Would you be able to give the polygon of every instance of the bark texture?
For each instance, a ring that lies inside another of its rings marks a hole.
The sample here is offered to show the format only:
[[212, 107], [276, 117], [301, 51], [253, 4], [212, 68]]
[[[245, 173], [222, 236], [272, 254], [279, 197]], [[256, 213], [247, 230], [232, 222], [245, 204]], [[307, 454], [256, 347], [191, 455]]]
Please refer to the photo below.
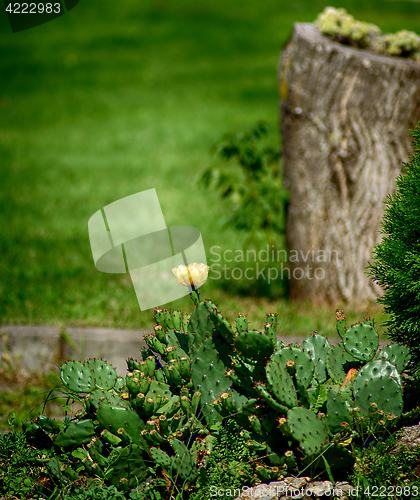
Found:
[[321, 35], [313, 24], [296, 24], [292, 36], [282, 54], [279, 71], [281, 123], [285, 182], [290, 194], [287, 218], [287, 242], [289, 257], [291, 298], [319, 302], [360, 304], [381, 295], [381, 289], [371, 281], [365, 273], [365, 268], [372, 257], [372, 247], [381, 241], [380, 228], [387, 195], [394, 192], [395, 180], [412, 151], [410, 130], [420, 121], [420, 63], [400, 58], [380, 56], [339, 44]]

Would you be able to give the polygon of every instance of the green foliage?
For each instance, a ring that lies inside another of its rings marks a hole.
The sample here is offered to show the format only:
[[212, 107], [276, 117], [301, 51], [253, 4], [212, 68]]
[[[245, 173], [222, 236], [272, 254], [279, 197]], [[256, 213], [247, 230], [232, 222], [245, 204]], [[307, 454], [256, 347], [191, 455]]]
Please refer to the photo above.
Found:
[[40, 467], [31, 467], [31, 462], [38, 459], [38, 452], [34, 450], [32, 452], [28, 449], [28, 445], [24, 434], [16, 432], [11, 432], [4, 434], [0, 434], [0, 495], [4, 495], [12, 493], [16, 496], [31, 498], [37, 489], [37, 479], [41, 476]]
[[93, 482], [86, 489], [82, 488], [76, 488], [70, 495], [66, 495], [62, 500], [127, 500], [123, 493], [119, 492], [114, 486], [107, 486], [102, 484], [98, 484], [98, 482]]
[[256, 465], [255, 461], [256, 453], [251, 451], [245, 433], [241, 427], [237, 425], [233, 419], [225, 419], [219, 429], [213, 436], [214, 443], [210, 454], [206, 460], [206, 464], [200, 470], [197, 482], [197, 492], [190, 498], [193, 500], [205, 500], [210, 497], [210, 487], [215, 485], [219, 488], [226, 489], [230, 489], [241, 488], [245, 483], [252, 484], [256, 481], [255, 471]]
[[70, 463], [68, 455], [56, 449], [46, 448], [40, 445], [36, 446], [30, 435], [20, 432], [13, 431], [0, 434], [0, 495], [13, 495], [13, 498], [48, 498], [57, 490], [69, 484], [70, 480], [66, 473], [61, 471], [61, 467], [65, 469]]
[[[359, 495], [353, 497], [357, 500], [367, 499], [374, 491], [371, 487], [387, 487], [386, 493], [392, 492], [397, 493], [396, 488], [403, 489], [397, 496], [402, 497], [419, 498], [420, 490], [419, 470], [420, 466], [420, 447], [410, 451], [406, 446], [401, 446], [399, 450], [395, 452], [395, 446], [401, 433], [399, 432], [391, 435], [383, 441], [379, 441], [370, 444], [368, 448], [356, 448], [356, 461], [353, 474], [349, 475], [349, 480], [355, 487], [359, 487]], [[417, 488], [418, 494], [410, 494], [415, 492], [414, 486]]]
[[86, 488], [77, 486], [73, 488], [71, 492], [64, 493], [64, 496], [60, 496], [60, 500], [144, 500], [162, 500], [165, 498], [165, 494], [160, 495], [158, 488], [158, 484], [151, 482], [142, 485], [129, 491], [128, 496], [120, 491], [113, 485], [105, 485], [101, 479], [94, 479], [88, 484]]
[[[222, 141], [214, 147], [215, 156], [220, 160], [205, 170], [200, 177], [200, 184], [220, 193], [221, 198], [229, 200], [230, 205], [222, 224], [223, 229], [230, 227], [237, 231], [242, 241], [242, 249], [251, 252], [249, 257], [235, 260], [235, 266], [213, 266], [220, 286], [242, 295], [265, 296], [287, 296], [287, 280], [280, 279], [258, 279], [258, 266], [252, 252], [266, 251], [269, 247], [269, 255], [275, 255], [275, 267], [281, 262], [285, 262], [285, 231], [288, 194], [283, 185], [279, 150], [270, 144], [269, 137], [270, 128], [268, 123], [259, 121], [249, 132], [225, 135]], [[246, 278], [242, 277], [247, 272]]]
[[200, 181], [204, 186], [219, 190], [222, 198], [229, 198], [231, 202], [231, 213], [224, 223], [242, 231], [246, 231], [247, 235], [244, 242], [244, 247], [256, 242], [278, 245], [278, 236], [285, 233], [285, 218], [288, 195], [282, 184], [282, 179], [280, 167], [280, 154], [278, 150], [268, 145], [266, 139], [269, 132], [269, 124], [259, 121], [249, 132], [226, 135], [220, 143], [214, 147], [215, 155], [228, 162], [224, 168], [210, 167], [203, 172]]
[[407, 344], [410, 348], [417, 364], [420, 360], [420, 250], [420, 125], [413, 131], [414, 151], [409, 162], [404, 164], [402, 174], [396, 179], [396, 193], [387, 197], [385, 213], [382, 222], [382, 228], [381, 232], [384, 236], [381, 243], [374, 247], [374, 264], [369, 263], [369, 276], [384, 289], [384, 295], [377, 300], [383, 305], [390, 318], [385, 324], [388, 328], [387, 335], [394, 341]]
[[[224, 416], [230, 415], [256, 438], [271, 445], [273, 463], [284, 464], [281, 433], [291, 436], [297, 442], [305, 460], [314, 460], [319, 456], [326, 458], [331, 467], [347, 467], [352, 460], [351, 454], [339, 443], [359, 439], [363, 442], [371, 436], [379, 437], [388, 431], [403, 413], [403, 384], [397, 365], [401, 372], [407, 365], [407, 351], [403, 348], [385, 348], [384, 353], [378, 349], [378, 337], [371, 320], [346, 328], [344, 314], [337, 310], [337, 326], [343, 337], [342, 343], [331, 346], [326, 338], [316, 334], [305, 340], [301, 346], [279, 346], [275, 352], [264, 360], [254, 361], [241, 344], [233, 357], [233, 362], [227, 373], [232, 382], [231, 388], [214, 402], [216, 408]], [[276, 426], [276, 413], [281, 424]], [[253, 349], [251, 340], [247, 349]], [[258, 400], [257, 405], [251, 403]], [[270, 425], [270, 415], [273, 420]], [[247, 353], [244, 359], [243, 352]]]
[[420, 36], [413, 32], [406, 30], [401, 30], [394, 34], [385, 35], [376, 42], [377, 46], [377, 51], [387, 55], [403, 57], [410, 57], [416, 60], [420, 60]]
[[401, 30], [394, 34], [383, 34], [376, 25], [355, 20], [346, 10], [342, 8], [336, 9], [332, 7], [328, 7], [317, 17], [316, 24], [321, 33], [341, 43], [373, 51], [379, 54], [412, 58], [416, 60], [420, 60], [420, 36], [413, 32], [406, 30]]

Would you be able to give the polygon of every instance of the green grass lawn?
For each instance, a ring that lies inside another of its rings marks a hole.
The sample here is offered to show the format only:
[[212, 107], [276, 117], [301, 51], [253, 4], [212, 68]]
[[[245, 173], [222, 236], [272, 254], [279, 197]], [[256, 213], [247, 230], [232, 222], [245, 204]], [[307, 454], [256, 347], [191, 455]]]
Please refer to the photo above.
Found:
[[[86, 224], [91, 215], [106, 204], [142, 190], [156, 188], [167, 225], [190, 225], [200, 229], [207, 250], [216, 244], [223, 249], [238, 249], [244, 236], [222, 228], [220, 222], [230, 207], [215, 193], [197, 188], [197, 178], [212, 160], [208, 150], [225, 132], [246, 130], [261, 118], [271, 122], [277, 131], [278, 110], [277, 69], [280, 51], [296, 22], [312, 22], [327, 4], [345, 8], [357, 18], [378, 24], [384, 32], [416, 28], [418, 4], [406, 1], [337, 1], [211, 0], [154, 0], [110, 2], [82, 0], [75, 9], [55, 21], [13, 35], [3, 11], [0, 17], [0, 323], [19, 323], [150, 327], [151, 314], [140, 310], [128, 275], [104, 275], [94, 268]], [[281, 328], [292, 335], [331, 328], [333, 332], [334, 310], [291, 304], [275, 296], [242, 298], [234, 286], [209, 279], [203, 294], [214, 299], [233, 321], [234, 311], [250, 312], [250, 319], [258, 328], [264, 320], [264, 310], [282, 313]], [[189, 305], [188, 298], [170, 304], [177, 308]], [[375, 316], [384, 319], [378, 307]], [[277, 132], [271, 141], [277, 142]]]

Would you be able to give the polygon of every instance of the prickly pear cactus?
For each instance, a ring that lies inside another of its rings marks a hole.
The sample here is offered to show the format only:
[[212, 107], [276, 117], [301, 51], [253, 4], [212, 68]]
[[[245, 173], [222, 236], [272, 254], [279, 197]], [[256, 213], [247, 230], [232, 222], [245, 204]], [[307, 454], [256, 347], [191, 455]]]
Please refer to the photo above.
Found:
[[344, 348], [352, 357], [360, 361], [369, 361], [374, 357], [379, 345], [379, 338], [373, 327], [369, 324], [365, 323], [353, 325], [345, 332], [343, 339]]
[[[294, 437], [304, 455], [313, 457], [318, 453], [328, 454], [332, 464], [340, 468], [353, 459], [344, 447], [337, 444], [335, 434], [340, 434], [354, 425], [355, 414], [350, 411], [354, 407], [360, 407], [364, 419], [371, 418], [371, 403], [390, 416], [402, 414], [402, 387], [400, 373], [407, 365], [410, 356], [403, 346], [392, 345], [378, 352], [379, 340], [373, 320], [368, 319], [347, 329], [343, 311], [337, 311], [337, 330], [343, 342], [332, 346], [324, 336], [315, 333], [303, 342], [300, 348], [280, 344], [265, 363], [265, 370], [261, 373], [261, 366], [264, 362], [264, 354], [258, 359], [249, 355], [250, 346], [246, 346], [245, 340], [250, 333], [241, 316], [237, 318], [238, 335], [235, 341], [237, 355], [228, 373], [234, 389], [251, 400], [257, 399], [259, 411], [247, 415], [237, 407], [238, 413], [234, 418], [257, 439], [270, 440], [278, 432]], [[287, 423], [273, 428], [263, 424], [264, 420], [260, 415], [275, 411], [282, 421], [287, 415]], [[227, 408], [229, 399], [220, 399], [215, 403], [222, 415], [233, 414], [233, 408]], [[325, 416], [320, 420], [314, 419], [317, 412]], [[318, 431], [312, 436], [312, 428]], [[253, 382], [252, 391], [249, 385]]]
[[331, 345], [327, 338], [315, 332], [302, 342], [301, 347], [303, 349], [309, 354], [314, 363], [314, 375], [319, 383], [325, 382], [327, 378], [326, 365], [326, 359], [329, 348], [330, 349]]
[[103, 404], [99, 409], [96, 414], [97, 419], [104, 429], [106, 429], [126, 443], [132, 442], [137, 445], [145, 449], [145, 441], [141, 433], [141, 431], [145, 429], [145, 424], [133, 410], [122, 407], [115, 407], [108, 404]]
[[316, 417], [314, 413], [304, 408], [296, 407], [288, 411], [287, 420], [291, 434], [300, 444], [300, 446], [305, 456], [310, 457], [316, 456], [321, 450], [324, 444], [328, 443], [328, 433], [322, 421]]
[[71, 447], [90, 441], [95, 433], [93, 421], [89, 420], [83, 420], [76, 422], [72, 423], [58, 434], [54, 441], [55, 444], [64, 448]]
[[391, 415], [401, 416], [403, 407], [402, 390], [401, 386], [394, 378], [388, 377], [380, 377], [368, 379], [363, 381], [359, 381], [353, 389], [355, 405], [360, 408], [363, 414], [368, 415], [372, 404], [374, 404], [386, 414]]
[[147, 467], [145, 462], [142, 448], [134, 444], [130, 444], [119, 453], [111, 463], [107, 473], [106, 478], [111, 484], [124, 491], [128, 491], [129, 489], [133, 488], [143, 481], [147, 477], [148, 473]]
[[103, 389], [108, 390], [113, 388], [117, 382], [117, 374], [115, 368], [105, 361], [100, 359], [89, 359], [83, 363], [76, 361], [68, 361], [61, 366], [60, 375], [63, 384], [69, 389], [75, 392], [82, 393], [87, 393], [91, 392], [95, 389]]
[[[234, 330], [211, 301], [197, 303], [191, 314], [163, 309], [155, 310], [156, 325], [152, 333], [145, 335], [146, 348], [142, 350], [140, 360], [127, 359], [128, 370], [125, 377], [118, 377], [114, 368], [103, 360], [69, 361], [63, 364], [60, 374], [63, 384], [84, 404], [85, 419], [58, 427], [42, 418], [30, 428], [53, 434], [54, 443], [64, 447], [91, 446], [92, 453], [83, 456], [85, 469], [118, 485], [131, 484], [130, 473], [145, 477], [149, 461], [164, 470], [170, 469], [174, 481], [192, 481], [197, 477], [200, 460], [211, 450], [212, 435], [225, 419], [232, 421], [246, 434], [250, 449], [264, 457], [256, 469], [256, 478], [270, 480], [275, 477], [273, 466], [296, 472], [296, 457], [322, 464], [326, 456], [330, 467], [340, 467], [351, 462], [353, 457], [343, 444], [348, 438], [348, 428], [354, 428], [356, 419], [370, 420], [373, 406], [386, 415], [403, 416], [403, 379], [400, 372], [409, 364], [410, 357], [406, 346], [391, 345], [378, 351], [378, 337], [371, 319], [347, 328], [344, 313], [337, 311], [337, 329], [342, 341], [332, 347], [327, 338], [315, 332], [302, 342], [300, 347], [284, 345], [277, 337], [277, 315], [269, 314], [262, 331], [250, 330], [246, 315], [238, 314]], [[105, 458], [102, 444], [119, 449], [118, 458]], [[294, 448], [295, 452], [285, 449], [285, 443]], [[100, 435], [100, 444], [90, 443]], [[134, 458], [130, 458], [127, 450], [131, 450]]]
[[90, 392], [94, 390], [95, 386], [91, 371], [86, 365], [78, 361], [68, 361], [61, 366], [60, 375], [62, 381], [65, 386], [72, 391], [77, 392]]
[[275, 349], [276, 345], [271, 337], [268, 333], [254, 330], [238, 333], [235, 339], [234, 346], [239, 355], [245, 360], [254, 360], [263, 362], [268, 359]]
[[345, 398], [343, 398], [342, 394], [331, 391], [327, 391], [327, 400], [326, 405], [327, 413], [324, 421], [327, 425], [329, 430], [333, 433], [340, 432], [343, 428], [343, 423], [348, 425], [351, 421], [351, 417], [350, 410], [346, 402]]
[[376, 358], [379, 359], [384, 359], [389, 361], [394, 364], [399, 372], [403, 371], [409, 364], [411, 358], [410, 351], [409, 347], [405, 345], [401, 344], [394, 343], [384, 347], [377, 353]]
[[346, 378], [348, 371], [354, 366], [356, 361], [345, 349], [342, 343], [339, 343], [334, 345], [328, 350], [326, 358], [326, 363], [328, 374], [332, 381], [336, 384], [343, 384]]

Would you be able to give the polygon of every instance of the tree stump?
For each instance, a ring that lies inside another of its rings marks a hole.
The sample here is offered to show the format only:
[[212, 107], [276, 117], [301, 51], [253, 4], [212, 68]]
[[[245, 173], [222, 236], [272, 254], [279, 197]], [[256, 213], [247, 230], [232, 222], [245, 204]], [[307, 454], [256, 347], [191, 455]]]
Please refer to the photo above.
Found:
[[411, 148], [411, 130], [415, 127], [420, 119], [420, 62], [394, 57], [381, 56], [334, 42], [321, 34], [313, 24], [296, 24], [293, 33], [282, 54], [279, 71], [281, 124], [285, 184], [291, 194], [287, 217], [287, 244], [288, 248], [291, 298], [309, 300], [316, 303], [346, 303], [354, 305], [377, 298], [383, 291], [365, 275], [365, 268], [372, 257], [373, 246], [381, 241], [380, 231], [386, 196], [394, 191], [395, 179], [401, 172], [403, 161], [408, 161]]

